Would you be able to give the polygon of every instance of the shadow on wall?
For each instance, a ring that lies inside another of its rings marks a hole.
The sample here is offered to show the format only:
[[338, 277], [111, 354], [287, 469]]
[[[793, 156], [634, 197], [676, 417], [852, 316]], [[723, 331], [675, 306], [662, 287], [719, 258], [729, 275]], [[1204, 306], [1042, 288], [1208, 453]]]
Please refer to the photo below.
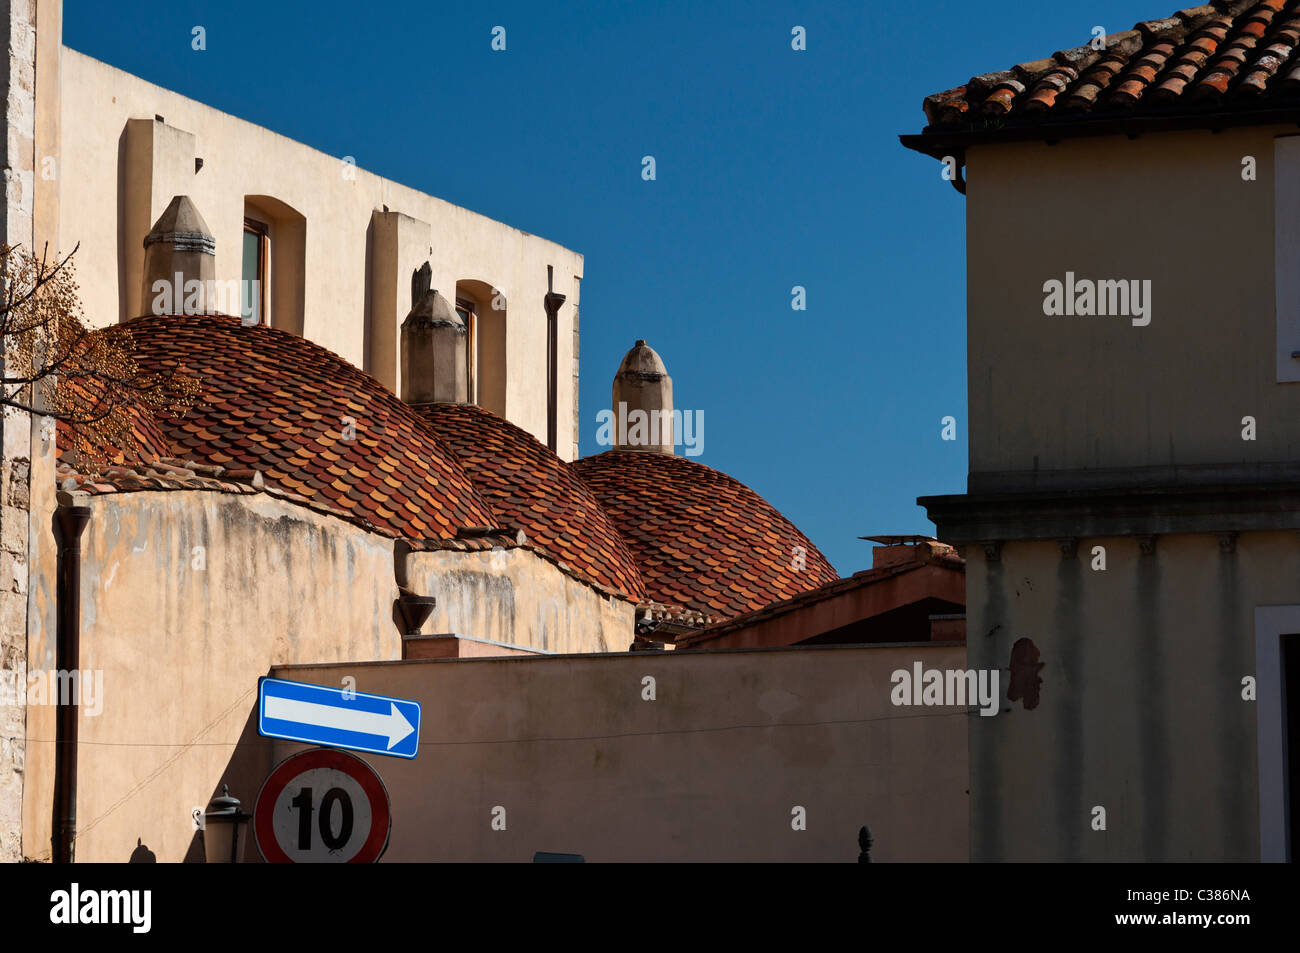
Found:
[[[259, 735], [257, 729], [257, 704], [255, 700], [230, 758], [214, 781], [203, 808], [221, 793], [223, 784], [228, 785], [231, 794], [239, 798], [243, 810], [251, 813], [262, 784], [272, 769], [272, 744], [270, 740]], [[195, 830], [183, 863], [206, 863], [201, 832]], [[262, 858], [254, 842], [248, 844], [244, 854], [244, 863], [263, 863]], [[253, 838], [251, 822], [247, 826], [248, 837]]]

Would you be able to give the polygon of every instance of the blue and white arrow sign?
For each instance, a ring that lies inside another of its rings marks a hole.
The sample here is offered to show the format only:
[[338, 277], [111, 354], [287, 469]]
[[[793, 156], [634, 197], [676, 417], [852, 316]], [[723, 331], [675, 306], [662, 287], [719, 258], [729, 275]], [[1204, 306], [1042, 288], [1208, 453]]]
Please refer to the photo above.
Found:
[[419, 702], [266, 677], [259, 679], [259, 732], [261, 736], [414, 759], [418, 753], [421, 707]]

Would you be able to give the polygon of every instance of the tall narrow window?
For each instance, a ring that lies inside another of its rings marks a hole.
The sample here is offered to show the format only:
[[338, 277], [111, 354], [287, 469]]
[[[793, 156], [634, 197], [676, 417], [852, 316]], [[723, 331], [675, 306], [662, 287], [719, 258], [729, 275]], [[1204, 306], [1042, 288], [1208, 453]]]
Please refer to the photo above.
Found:
[[456, 297], [456, 309], [466, 328], [466, 401], [471, 404], [477, 404], [476, 370], [477, 366], [477, 326], [478, 320], [477, 307], [474, 301], [464, 298]]
[[267, 264], [269, 257], [269, 229], [266, 224], [246, 218], [244, 222], [242, 268], [241, 305], [241, 320], [246, 325], [258, 325], [266, 323], [267, 279]]

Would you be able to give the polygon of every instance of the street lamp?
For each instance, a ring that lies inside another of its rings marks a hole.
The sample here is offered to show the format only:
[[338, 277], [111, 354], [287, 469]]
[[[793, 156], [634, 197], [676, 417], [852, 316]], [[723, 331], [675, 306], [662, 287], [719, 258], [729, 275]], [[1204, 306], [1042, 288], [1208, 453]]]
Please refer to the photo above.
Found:
[[229, 795], [228, 786], [224, 784], [222, 795], [213, 799], [204, 815], [204, 830], [203, 835], [206, 863], [235, 863], [242, 862], [247, 839], [246, 826], [252, 815], [241, 810], [239, 799]]

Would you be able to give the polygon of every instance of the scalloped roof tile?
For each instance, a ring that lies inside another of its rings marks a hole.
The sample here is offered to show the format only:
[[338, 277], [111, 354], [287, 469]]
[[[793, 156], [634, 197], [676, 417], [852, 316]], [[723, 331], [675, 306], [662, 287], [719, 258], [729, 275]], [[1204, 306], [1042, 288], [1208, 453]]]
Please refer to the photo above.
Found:
[[[76, 437], [81, 436], [86, 441], [89, 452], [112, 466], [135, 462], [149, 463], [173, 457], [173, 449], [159, 425], [154, 411], [127, 393], [119, 400], [127, 428], [111, 443], [101, 435], [96, 435], [91, 428], [58, 420], [56, 424], [56, 446], [59, 462], [74, 467], [80, 464], [76, 451]], [[103, 387], [94, 379], [69, 377], [59, 380], [59, 386], [70, 389], [76, 406], [90, 416], [97, 414]]]
[[529, 433], [478, 405], [431, 404], [416, 407], [456, 456], [488, 504], [507, 525], [522, 527], [530, 543], [555, 562], [568, 565], [575, 576], [638, 600], [646, 593], [636, 563], [619, 533], [589, 489], [569, 469], [562, 460]]
[[[697, 612], [713, 621], [733, 617], [835, 581], [837, 574], [815, 545], [762, 497], [728, 475], [680, 456], [641, 451], [612, 450], [568, 464], [597, 498], [618, 529], [637, 563], [649, 602]], [[805, 568], [795, 569], [797, 546], [804, 549]]]
[[[266, 326], [247, 327], [231, 316], [145, 316], [130, 323], [136, 363], [148, 371], [178, 370], [200, 380], [204, 396], [192, 411], [180, 420], [158, 419], [157, 424], [177, 454], [198, 462], [261, 471], [268, 487], [285, 495], [347, 514], [349, 519], [393, 537], [455, 539], [460, 527], [500, 525], [453, 454], [449, 453], [423, 418], [374, 379], [326, 349], [296, 335]], [[376, 465], [388, 472], [384, 494], [375, 489]], [[357, 436], [348, 440], [349, 420]]]

